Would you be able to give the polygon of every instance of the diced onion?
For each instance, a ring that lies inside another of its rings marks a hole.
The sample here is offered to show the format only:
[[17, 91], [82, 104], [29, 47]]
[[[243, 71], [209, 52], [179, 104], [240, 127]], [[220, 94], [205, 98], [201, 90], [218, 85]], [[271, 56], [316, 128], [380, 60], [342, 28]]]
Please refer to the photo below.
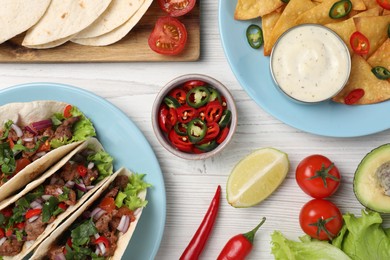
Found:
[[32, 223], [33, 222], [38, 219], [40, 215], [35, 215], [37, 216], [34, 216], [28, 219], [28, 222]]
[[73, 188], [73, 187], [75, 184], [75, 182], [70, 180], [64, 185], [69, 188]]
[[49, 200], [52, 196], [53, 195], [42, 195], [42, 199], [46, 200], [45, 201]]
[[60, 253], [56, 254], [54, 259], [57, 260], [66, 260], [66, 258], [64, 254], [63, 253]]
[[61, 188], [57, 188], [56, 191], [56, 193], [60, 195], [63, 194], [63, 190]]
[[98, 245], [102, 255], [105, 255], [106, 251], [106, 249], [103, 243], [101, 242], [102, 243], [98, 243]]
[[100, 218], [102, 215], [106, 213], [106, 211], [98, 207], [96, 207], [91, 213], [91, 217], [92, 217], [96, 220]]
[[[102, 243], [98, 243], [98, 245], [97, 243], [96, 254], [102, 253], [100, 254], [104, 255], [106, 251], [105, 245], [104, 247], [104, 243], [100, 242]], [[97, 233], [95, 233], [94, 236], [96, 240], [100, 238], [100, 235]]]
[[82, 183], [75, 183], [75, 187], [79, 190], [83, 192], [86, 192], [87, 190], [86, 186]]
[[0, 246], [2, 246], [2, 245], [6, 240], [8, 238], [4, 237], [0, 239]]
[[117, 228], [120, 232], [124, 233], [128, 230], [130, 222], [130, 219], [128, 215], [123, 215], [121, 218], [120, 222]]
[[96, 186], [92, 185], [89, 185], [91, 186], [86, 186], [86, 188], [88, 191], [94, 188]]
[[31, 126], [25, 126], [25, 130], [26, 130], [34, 135], [37, 135], [38, 134], [36, 130]]
[[41, 208], [42, 208], [41, 202], [40, 204], [38, 201], [34, 201], [30, 203], [30, 207], [34, 209]]
[[12, 124], [11, 127], [15, 132], [18, 137], [21, 137], [23, 134], [23, 132], [20, 127], [15, 124]]
[[33, 142], [34, 140], [34, 138], [32, 137], [27, 137], [22, 139], [24, 140], [22, 141], [27, 142]]
[[45, 155], [47, 152], [46, 151], [42, 151], [37, 153], [36, 154], [37, 157], [41, 157]]
[[37, 130], [41, 130], [52, 126], [52, 121], [49, 119], [45, 119], [47, 120], [44, 120], [32, 123], [31, 125]]
[[94, 167], [94, 163], [93, 162], [89, 162], [87, 167], [88, 169], [92, 169]]

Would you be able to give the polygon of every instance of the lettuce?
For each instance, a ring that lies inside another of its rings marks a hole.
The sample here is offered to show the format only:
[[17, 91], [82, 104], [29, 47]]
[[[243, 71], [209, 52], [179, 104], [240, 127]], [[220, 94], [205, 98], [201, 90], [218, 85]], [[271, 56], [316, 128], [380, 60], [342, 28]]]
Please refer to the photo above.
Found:
[[356, 217], [352, 214], [347, 214], [343, 215], [344, 221], [345, 223], [340, 233], [332, 242], [333, 245], [341, 249], [353, 259], [373, 259], [377, 260], [386, 259], [390, 259], [390, 228], [383, 229], [382, 224], [382, 218], [379, 213], [367, 210], [362, 210], [362, 217]]
[[98, 181], [99, 181], [109, 176], [113, 173], [113, 157], [110, 156], [107, 152], [103, 151], [102, 151], [97, 152], [97, 153], [89, 155], [87, 159], [89, 162], [93, 162], [98, 170], [99, 174]]
[[278, 231], [276, 231], [271, 235], [272, 239], [272, 252], [276, 260], [308, 260], [306, 259], [315, 260], [350, 260], [350, 257], [338, 248], [332, 245], [325, 241], [312, 240], [308, 239], [301, 239], [304, 241], [299, 242], [287, 239]]

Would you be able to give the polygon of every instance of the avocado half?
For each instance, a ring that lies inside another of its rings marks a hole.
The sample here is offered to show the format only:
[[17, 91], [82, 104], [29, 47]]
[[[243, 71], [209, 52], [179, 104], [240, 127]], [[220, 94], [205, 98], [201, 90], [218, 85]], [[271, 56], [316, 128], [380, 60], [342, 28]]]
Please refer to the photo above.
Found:
[[362, 205], [372, 210], [383, 213], [390, 213], [390, 196], [385, 194], [385, 189], [381, 183], [381, 180], [378, 176], [378, 168], [383, 174], [383, 170], [387, 171], [390, 175], [390, 171], [387, 166], [390, 164], [390, 144], [386, 144], [376, 148], [366, 155], [359, 164], [354, 176], [353, 186], [355, 195]]

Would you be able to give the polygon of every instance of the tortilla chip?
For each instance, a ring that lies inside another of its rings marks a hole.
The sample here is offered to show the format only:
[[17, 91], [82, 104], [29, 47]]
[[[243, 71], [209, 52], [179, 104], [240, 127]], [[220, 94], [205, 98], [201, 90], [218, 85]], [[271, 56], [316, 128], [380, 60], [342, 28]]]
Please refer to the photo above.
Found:
[[372, 67], [367, 62], [364, 58], [359, 55], [353, 55], [352, 59], [351, 68], [351, 72], [349, 80], [347, 84], [341, 92], [333, 98], [333, 101], [341, 103], [344, 103], [344, 99], [352, 90], [361, 88], [365, 91], [365, 95], [355, 104], [357, 105], [372, 104], [384, 101], [390, 99], [390, 83], [387, 81], [378, 79], [371, 71]]
[[376, 1], [377, 0], [362, 0], [364, 3], [367, 9], [371, 9], [372, 8], [377, 7], [379, 6]]
[[390, 22], [390, 14], [385, 16], [376, 16], [358, 17], [354, 18], [354, 22], [357, 30], [367, 37], [368, 41], [369, 39], [370, 47], [368, 57], [375, 52], [378, 47], [388, 38], [387, 33]]
[[[351, 0], [352, 4], [352, 10], [360, 11], [368, 9], [366, 7], [366, 6], [364, 2], [364, 0]], [[321, 3], [326, 2], [326, 0], [312, 0], [315, 2]], [[375, 1], [377, 0], [373, 0]]]
[[329, 11], [333, 5], [335, 3], [340, 0], [324, 0], [322, 3], [299, 15], [296, 20], [296, 24], [313, 23], [318, 24], [322, 24], [322, 25], [330, 23], [338, 22], [346, 19], [347, 18], [333, 19], [329, 16]]
[[390, 10], [385, 9], [384, 8], [382, 16], [383, 15], [390, 15]]
[[275, 43], [280, 36], [287, 30], [296, 25], [295, 19], [302, 13], [314, 7], [316, 5], [312, 1], [308, 0], [291, 0], [286, 6], [280, 17], [272, 30], [271, 34], [269, 38], [268, 48], [272, 48]]
[[264, 43], [264, 47], [263, 51], [265, 56], [269, 56], [271, 52], [272, 48], [272, 46], [269, 39], [271, 36], [272, 30], [280, 17], [282, 13], [277, 11], [275, 11], [271, 13], [263, 16], [262, 19], [262, 26]]
[[238, 0], [235, 11], [234, 16], [235, 20], [246, 20], [261, 17], [274, 11], [278, 8], [285, 4], [280, 0]]
[[[331, 29], [336, 32], [345, 43], [349, 49], [350, 53], [352, 53], [352, 49], [350, 45], [350, 37], [352, 33], [356, 31], [355, 22], [354, 24], [353, 18], [350, 18], [346, 20], [341, 22], [326, 24], [325, 26]], [[358, 13], [355, 17], [370, 16], [378, 16], [380, 11], [380, 7], [376, 7], [363, 12]]]
[[[387, 39], [370, 57], [367, 61], [372, 67], [380, 66], [384, 67], [390, 71], [390, 39]], [[390, 82], [390, 79], [387, 80]]]

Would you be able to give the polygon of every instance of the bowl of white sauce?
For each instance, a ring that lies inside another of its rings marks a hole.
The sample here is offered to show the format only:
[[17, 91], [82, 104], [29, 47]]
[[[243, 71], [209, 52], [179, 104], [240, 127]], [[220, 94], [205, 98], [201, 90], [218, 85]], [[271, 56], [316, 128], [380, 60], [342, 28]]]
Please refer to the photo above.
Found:
[[273, 79], [281, 91], [294, 100], [303, 103], [312, 104], [331, 99], [340, 92], [347, 82], [350, 74], [351, 66], [351, 58], [348, 48], [344, 42], [335, 32], [324, 26], [317, 24], [303, 24], [291, 28], [279, 37], [272, 50], [270, 58], [270, 68]]

